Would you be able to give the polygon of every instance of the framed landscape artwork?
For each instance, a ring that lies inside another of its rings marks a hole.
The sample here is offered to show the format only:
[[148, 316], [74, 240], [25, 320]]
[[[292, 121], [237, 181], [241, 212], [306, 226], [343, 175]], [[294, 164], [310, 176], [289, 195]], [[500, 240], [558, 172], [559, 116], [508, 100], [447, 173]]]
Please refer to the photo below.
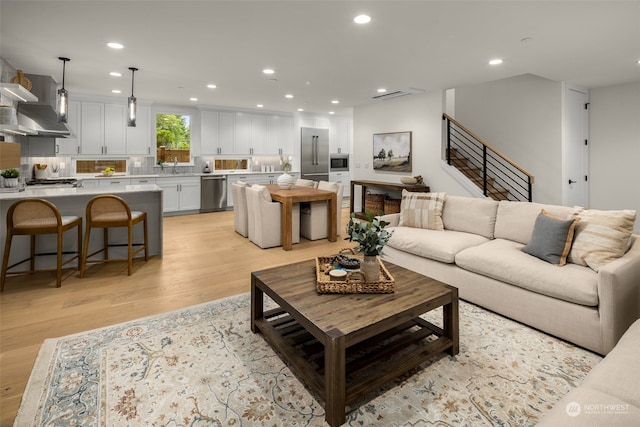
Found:
[[395, 172], [412, 172], [411, 156], [412, 140], [412, 131], [406, 132], [384, 133], [373, 135], [373, 170]]

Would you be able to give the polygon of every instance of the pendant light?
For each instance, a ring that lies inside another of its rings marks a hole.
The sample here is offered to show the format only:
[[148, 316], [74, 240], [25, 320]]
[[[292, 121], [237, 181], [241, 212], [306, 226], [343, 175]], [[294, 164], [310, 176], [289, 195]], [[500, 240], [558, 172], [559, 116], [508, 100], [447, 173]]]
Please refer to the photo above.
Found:
[[132, 91], [131, 95], [128, 99], [128, 116], [127, 125], [130, 127], [136, 127], [136, 117], [137, 101], [134, 95], [134, 75], [135, 71], [138, 71], [138, 68], [132, 67], [128, 67], [132, 72]]
[[71, 60], [69, 58], [63, 57], [58, 57], [59, 60], [63, 61], [62, 87], [58, 90], [57, 95], [57, 118], [58, 122], [67, 123], [68, 113], [68, 91], [64, 88], [65, 78], [65, 74], [66, 62]]

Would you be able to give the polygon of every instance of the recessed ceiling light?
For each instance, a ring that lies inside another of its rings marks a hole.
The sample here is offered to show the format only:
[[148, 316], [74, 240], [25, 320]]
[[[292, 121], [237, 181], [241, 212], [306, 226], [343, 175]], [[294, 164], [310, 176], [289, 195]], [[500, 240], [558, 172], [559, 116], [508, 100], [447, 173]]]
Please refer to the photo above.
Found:
[[195, 101], [193, 102], [198, 101], [198, 98], [196, 97], [192, 97], [191, 96], [190, 101]]
[[292, 99], [294, 96], [291, 94], [286, 94], [285, 97], [289, 99]]
[[122, 75], [121, 73], [117, 72], [110, 72], [109, 74], [112, 76], [117, 77], [121, 77]]
[[637, 64], [640, 64], [640, 60], [639, 61], [638, 59]]
[[377, 89], [378, 94], [379, 93], [383, 93], [387, 91], [388, 90], [384, 88], [381, 88]]
[[207, 88], [214, 89], [217, 87], [215, 84], [207, 84]]
[[305, 110], [302, 108], [298, 108], [297, 111], [302, 112]]
[[335, 112], [333, 111], [329, 111], [330, 116], [331, 115], [335, 114]]
[[262, 108], [265, 106], [262, 104], [257, 104], [257, 106], [256, 104], [257, 108]]
[[272, 69], [266, 68], [268, 69], [263, 69], [262, 73], [269, 75], [274, 74], [275, 71]]
[[107, 43], [107, 46], [114, 49], [122, 49], [124, 46], [122, 44], [115, 42], [111, 42]]
[[339, 104], [339, 100], [332, 100], [331, 103], [334, 104]]
[[120, 94], [121, 92], [121, 90], [115, 89], [111, 91], [113, 92], [111, 93]]
[[493, 59], [489, 61], [489, 65], [499, 65], [503, 63], [503, 60], [501, 59]]
[[358, 24], [365, 24], [370, 22], [371, 21], [371, 17], [367, 15], [363, 14], [362, 14], [360, 15], [359, 15], [354, 18], [354, 22]]

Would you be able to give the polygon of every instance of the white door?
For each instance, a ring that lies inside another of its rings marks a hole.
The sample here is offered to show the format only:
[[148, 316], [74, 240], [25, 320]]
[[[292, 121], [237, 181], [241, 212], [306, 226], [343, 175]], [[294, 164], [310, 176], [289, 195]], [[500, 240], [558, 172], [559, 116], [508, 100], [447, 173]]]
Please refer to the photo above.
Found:
[[564, 129], [564, 156], [563, 165], [564, 169], [563, 196], [563, 204], [569, 206], [578, 206], [589, 207], [589, 183], [588, 170], [589, 160], [588, 156], [589, 152], [589, 95], [588, 90], [574, 87], [567, 86], [565, 91], [566, 95]]

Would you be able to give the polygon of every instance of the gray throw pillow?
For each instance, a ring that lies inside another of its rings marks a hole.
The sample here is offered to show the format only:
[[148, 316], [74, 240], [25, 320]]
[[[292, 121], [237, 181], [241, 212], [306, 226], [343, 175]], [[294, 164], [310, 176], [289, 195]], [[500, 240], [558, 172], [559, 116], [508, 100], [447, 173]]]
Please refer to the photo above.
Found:
[[523, 247], [522, 251], [543, 260], [556, 265], [561, 266], [565, 265], [568, 253], [569, 253], [573, 239], [575, 227], [578, 221], [577, 218], [567, 219], [563, 219], [550, 215], [543, 209], [536, 219], [531, 238], [528, 244]]

